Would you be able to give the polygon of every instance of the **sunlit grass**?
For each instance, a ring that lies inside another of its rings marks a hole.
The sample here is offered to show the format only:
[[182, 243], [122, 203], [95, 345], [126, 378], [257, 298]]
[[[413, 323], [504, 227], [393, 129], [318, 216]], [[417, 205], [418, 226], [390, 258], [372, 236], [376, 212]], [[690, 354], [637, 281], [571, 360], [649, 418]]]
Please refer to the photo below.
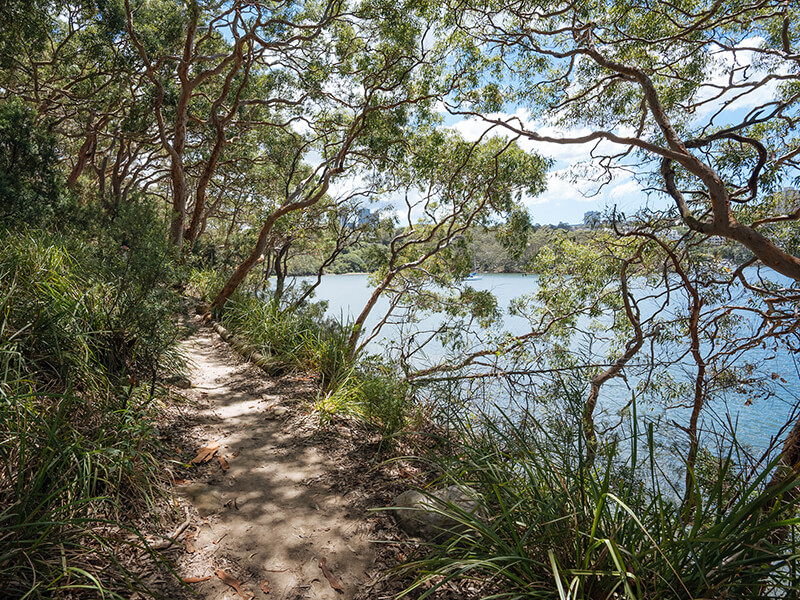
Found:
[[[0, 471], [0, 579], [0, 587], [5, 597], [58, 598], [68, 590], [87, 586], [101, 593], [118, 588], [124, 579], [135, 580], [132, 574], [119, 568], [108, 570], [107, 566], [114, 563], [121, 544], [130, 543], [126, 512], [152, 502], [157, 492], [157, 461], [153, 455], [154, 439], [152, 428], [135, 411], [116, 411], [97, 403], [87, 406], [87, 400], [73, 395], [28, 395], [0, 398]], [[99, 531], [105, 529], [117, 531], [118, 539], [108, 539]]]
[[335, 320], [324, 316], [324, 307], [312, 304], [291, 312], [283, 311], [272, 302], [241, 294], [227, 304], [223, 318], [224, 325], [263, 355], [269, 357], [271, 364], [280, 363], [288, 370], [313, 372], [319, 375], [320, 388], [312, 407], [325, 422], [338, 415], [351, 417], [378, 427], [388, 439], [405, 425], [405, 416], [410, 404], [408, 388], [389, 365], [373, 356], [350, 356], [349, 340], [353, 325], [342, 318]]

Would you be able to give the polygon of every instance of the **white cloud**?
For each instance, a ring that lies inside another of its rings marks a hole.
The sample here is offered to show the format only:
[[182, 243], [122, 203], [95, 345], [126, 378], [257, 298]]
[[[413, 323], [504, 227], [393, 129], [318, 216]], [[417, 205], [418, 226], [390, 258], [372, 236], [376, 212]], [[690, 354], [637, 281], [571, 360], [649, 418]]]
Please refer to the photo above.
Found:
[[708, 74], [708, 81], [701, 87], [697, 100], [707, 102], [696, 111], [695, 118], [698, 121], [709, 118], [723, 108], [726, 113], [752, 109], [774, 100], [778, 93], [779, 80], [771, 80], [757, 87], [740, 87], [736, 89], [728, 89], [731, 85], [756, 84], [771, 75], [787, 75], [790, 71], [790, 66], [787, 61], [776, 66], [772, 61], [767, 65], [758, 63], [764, 55], [752, 49], [762, 47], [765, 42], [763, 38], [756, 36], [740, 41], [733, 50], [722, 49], [714, 53], [714, 65]]
[[630, 177], [619, 178], [610, 189], [610, 190], [606, 195], [611, 201], [621, 201], [628, 200], [634, 196], [640, 196], [643, 194], [641, 184]]
[[[458, 132], [466, 140], [472, 142], [476, 141], [489, 130], [491, 130], [490, 136], [511, 137], [512, 133], [504, 127], [496, 125], [480, 118], [474, 117], [461, 119], [455, 123], [444, 127]], [[512, 114], [506, 113], [494, 113], [486, 115], [486, 119], [490, 119], [506, 121], [519, 120], [528, 127], [528, 110], [521, 108]]]
[[[620, 170], [609, 173], [601, 167], [596, 156], [618, 153], [621, 146], [608, 141], [574, 144], [566, 143], [562, 144], [536, 141], [526, 138], [520, 138], [519, 143], [522, 148], [555, 160], [553, 168], [547, 175], [547, 190], [537, 197], [524, 197], [523, 202], [529, 209], [535, 222], [555, 223], [562, 222], [579, 223], [587, 210], [602, 210], [617, 205], [623, 210], [634, 210], [646, 203], [646, 198], [640, 186], [629, 173]], [[507, 121], [543, 136], [554, 138], [575, 138], [588, 135], [592, 130], [586, 127], [564, 128], [530, 119], [528, 111], [521, 108], [513, 113], [499, 113], [487, 115], [488, 119]], [[493, 126], [480, 118], [465, 118], [447, 127], [460, 133], [467, 141], [475, 141]], [[495, 126], [491, 133], [509, 138], [514, 134], [503, 127]], [[632, 135], [633, 131], [618, 131], [620, 135]]]
[[[556, 143], [539, 141], [523, 137], [518, 140], [520, 147], [527, 151], [531, 151], [554, 160], [554, 169], [560, 169], [580, 163], [594, 162], [592, 155], [610, 155], [619, 152], [621, 146], [606, 140], [583, 143]], [[587, 127], [565, 128], [543, 123], [529, 118], [529, 112], [523, 107], [512, 113], [495, 113], [487, 115], [487, 119], [507, 122], [514, 127], [522, 126], [527, 130], [545, 137], [565, 139], [577, 138], [589, 135], [593, 131]], [[463, 119], [445, 127], [458, 132], [468, 141], [476, 141], [491, 128], [491, 135], [509, 138], [514, 135], [509, 129], [495, 125], [477, 117]], [[616, 132], [620, 135], [632, 135], [632, 131], [623, 130]]]

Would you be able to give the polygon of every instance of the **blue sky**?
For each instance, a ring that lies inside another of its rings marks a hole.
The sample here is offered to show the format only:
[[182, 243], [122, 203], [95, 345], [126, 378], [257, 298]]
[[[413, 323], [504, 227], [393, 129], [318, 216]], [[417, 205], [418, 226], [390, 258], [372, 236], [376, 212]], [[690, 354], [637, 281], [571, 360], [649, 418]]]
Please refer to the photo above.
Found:
[[[548, 189], [538, 197], [524, 199], [533, 221], [543, 224], [580, 223], [587, 211], [605, 211], [615, 206], [620, 212], [631, 213], [646, 205], [655, 208], [663, 208], [672, 204], [665, 194], [655, 191], [648, 194], [629, 170], [618, 169], [611, 181], [603, 186], [598, 186], [598, 178], [592, 176], [592, 164], [597, 165], [591, 154], [595, 144], [570, 145], [537, 143], [523, 139], [520, 144], [523, 148], [553, 159], [555, 163], [548, 174]], [[711, 123], [722, 125], [739, 122], [752, 110], [774, 100], [779, 94], [779, 81], [764, 79], [771, 74], [784, 73], [788, 68], [784, 63], [773, 71], [758, 62], [758, 57], [750, 48], [759, 47], [763, 41], [759, 36], [741, 40], [737, 50], [719, 49], [714, 52], [715, 60], [705, 82], [695, 97], [696, 108], [692, 114], [693, 123], [698, 129]], [[528, 130], [552, 137], [568, 137], [586, 135], [592, 131], [578, 127], [566, 130], [551, 126], [543, 118], [534, 118], [523, 107], [507, 107], [507, 112], [490, 116], [499, 119], [518, 119]], [[464, 119], [448, 114], [442, 105], [443, 126], [456, 130], [468, 140], [476, 140], [489, 126], [479, 119]], [[601, 154], [615, 154], [625, 147], [602, 141], [594, 152]], [[587, 165], [588, 176], [575, 178], [574, 166]], [[730, 90], [731, 79], [740, 87]], [[496, 128], [498, 135], [503, 135], [501, 128]]]
[[[658, 194], [647, 195], [631, 174], [620, 170], [609, 183], [601, 186], [599, 180], [589, 177], [575, 180], [571, 167], [592, 164], [591, 152], [596, 144], [575, 144], [567, 145], [539, 143], [520, 139], [520, 146], [527, 150], [536, 152], [542, 156], [553, 159], [554, 163], [547, 176], [547, 190], [537, 197], [526, 197], [524, 201], [529, 210], [533, 222], [543, 224], [557, 224], [563, 221], [572, 224], [582, 223], [585, 212], [594, 211], [603, 212], [613, 207], [623, 212], [632, 212], [648, 203], [652, 205], [665, 206], [667, 199]], [[476, 140], [487, 127], [485, 122], [475, 119], [460, 119], [447, 115], [445, 126], [457, 131], [468, 140]], [[589, 129], [564, 132], [545, 126], [534, 128], [538, 132], [553, 135], [578, 135], [589, 133]], [[513, 114], [525, 122], [530, 122], [524, 110], [518, 110]], [[605, 142], [599, 148], [618, 151], [621, 147]], [[497, 135], [503, 135], [503, 129], [496, 128]]]

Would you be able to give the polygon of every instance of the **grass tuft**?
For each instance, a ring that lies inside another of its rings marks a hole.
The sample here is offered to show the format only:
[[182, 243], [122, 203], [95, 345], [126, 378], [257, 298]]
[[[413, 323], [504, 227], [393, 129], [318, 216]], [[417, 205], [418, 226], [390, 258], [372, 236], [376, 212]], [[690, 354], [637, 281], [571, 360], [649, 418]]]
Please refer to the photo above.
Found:
[[290, 312], [283, 311], [272, 302], [243, 294], [228, 302], [223, 319], [225, 326], [252, 345], [260, 353], [292, 370], [316, 372], [320, 378], [320, 390], [313, 407], [326, 422], [338, 415], [352, 417], [379, 427], [387, 440], [405, 426], [410, 395], [408, 386], [402, 382], [394, 369], [376, 356], [350, 357], [348, 344], [353, 325], [342, 319], [338, 321], [325, 317], [325, 304], [311, 304]]
[[[158, 437], [153, 422], [159, 373], [181, 371], [185, 362], [177, 347], [177, 329], [173, 324], [176, 308], [170, 252], [154, 228], [138, 228], [149, 215], [129, 206], [100, 232], [68, 236], [40, 231], [3, 231], [0, 247], [0, 510], [0, 598], [127, 598], [134, 592], [149, 594], [137, 577], [121, 565], [117, 558], [120, 549], [141, 539], [131, 524], [131, 516], [152, 507], [159, 492]], [[125, 238], [127, 250], [121, 252], [118, 238]]]
[[[487, 591], [483, 597], [496, 599], [616, 599], [779, 598], [794, 597], [800, 590], [795, 564], [799, 552], [793, 536], [799, 523], [797, 479], [772, 488], [766, 485], [772, 469], [751, 480], [733, 473], [729, 462], [697, 505], [692, 523], [684, 523], [680, 506], [659, 489], [645, 486], [634, 474], [636, 445], [622, 463], [611, 458], [590, 468], [577, 454], [551, 439], [545, 429], [529, 418], [520, 423], [501, 413], [458, 422], [456, 428], [463, 441], [457, 453], [442, 458], [443, 484], [469, 485], [479, 500], [479, 508], [473, 514], [445, 504], [440, 509], [458, 524], [446, 540], [427, 545], [403, 567], [417, 576], [405, 594], [422, 592], [418, 598], [432, 597], [446, 582], [457, 579], [481, 582]], [[652, 459], [655, 448], [641, 441]]]

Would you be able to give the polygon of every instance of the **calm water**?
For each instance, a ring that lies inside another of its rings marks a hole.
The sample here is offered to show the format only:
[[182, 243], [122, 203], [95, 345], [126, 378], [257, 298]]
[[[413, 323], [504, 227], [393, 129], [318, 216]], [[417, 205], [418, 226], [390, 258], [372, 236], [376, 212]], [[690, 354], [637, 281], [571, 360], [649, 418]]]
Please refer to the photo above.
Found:
[[[736, 423], [739, 440], [757, 450], [765, 448], [787, 418], [795, 402], [793, 391], [800, 393], [796, 368], [792, 355], [785, 353], [770, 360], [759, 363], [764, 372], [753, 375], [768, 378], [774, 373], [778, 373], [788, 381], [789, 392], [782, 398], [755, 401], [746, 407], [743, 399], [727, 405], [719, 402], [708, 407], [705, 426], [718, 429], [725, 427], [728, 421]], [[338, 318], [342, 316], [356, 318], [372, 293], [367, 274], [326, 275], [316, 292], [316, 298], [328, 301], [328, 315]], [[507, 309], [512, 299], [521, 295], [533, 293], [536, 289], [537, 277], [530, 275], [504, 274], [486, 274], [481, 280], [468, 283], [474, 289], [491, 291], [498, 300], [498, 305], [504, 312], [503, 328], [515, 335], [530, 331], [530, 326], [526, 319], [509, 315]], [[630, 393], [620, 381], [611, 381], [603, 387], [599, 404], [611, 415], [630, 398]], [[371, 352], [385, 352], [385, 345], [398, 337], [398, 325], [387, 325], [368, 347]], [[381, 318], [389, 306], [389, 301], [382, 297], [366, 322], [365, 331], [370, 331]], [[669, 411], [668, 418], [684, 424], [688, 419], [688, 410], [678, 408]], [[416, 326], [424, 328], [434, 326], [438, 319], [434, 316], [426, 319]], [[664, 426], [662, 434], [683, 437], [673, 426]], [[430, 359], [441, 357], [441, 346], [436, 346], [427, 353]], [[660, 408], [642, 406], [639, 411], [653, 413]], [[758, 357], [751, 354], [748, 358], [758, 361]]]

